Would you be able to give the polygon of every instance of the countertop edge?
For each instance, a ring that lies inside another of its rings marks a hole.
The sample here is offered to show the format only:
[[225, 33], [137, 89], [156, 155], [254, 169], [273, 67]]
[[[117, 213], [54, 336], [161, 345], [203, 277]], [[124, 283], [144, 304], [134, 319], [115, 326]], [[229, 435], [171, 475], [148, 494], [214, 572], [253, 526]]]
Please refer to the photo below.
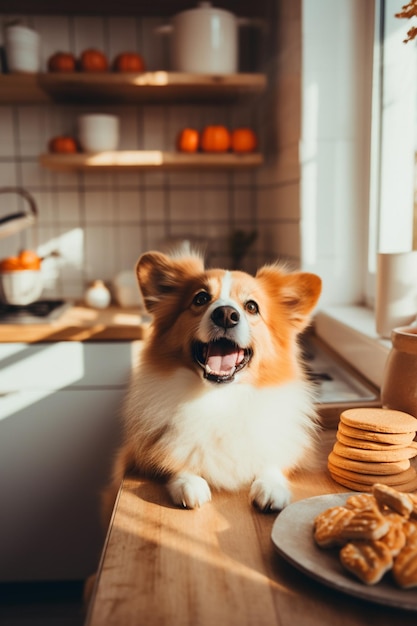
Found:
[[68, 341], [86, 342], [115, 341], [133, 341], [142, 340], [146, 337], [150, 324], [149, 317], [145, 316], [141, 310], [133, 308], [126, 309], [115, 306], [102, 310], [91, 309], [82, 304], [74, 304], [57, 320], [45, 323], [23, 324], [14, 324], [4, 323], [0, 324], [0, 343], [34, 343]]

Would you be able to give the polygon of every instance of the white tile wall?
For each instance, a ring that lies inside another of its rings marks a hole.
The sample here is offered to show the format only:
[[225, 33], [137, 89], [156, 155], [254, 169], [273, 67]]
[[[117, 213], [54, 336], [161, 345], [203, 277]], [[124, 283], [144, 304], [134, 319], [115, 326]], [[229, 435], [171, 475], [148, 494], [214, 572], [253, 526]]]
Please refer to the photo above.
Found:
[[[300, 215], [298, 149], [300, 122], [298, 111], [287, 99], [300, 98], [300, 44], [295, 38], [300, 35], [300, 2], [281, 0], [280, 5], [285, 8], [277, 28], [283, 35], [287, 19], [290, 29], [285, 36], [276, 38], [277, 58], [259, 59], [268, 72], [271, 86], [280, 85], [278, 95], [273, 89], [259, 99], [244, 101], [237, 105], [109, 106], [53, 105], [37, 106], [0, 106], [0, 185], [21, 185], [33, 194], [39, 209], [39, 221], [34, 229], [0, 241], [0, 257], [16, 253], [23, 246], [37, 247], [43, 255], [58, 249], [61, 258], [49, 259], [43, 264], [47, 282], [46, 296], [81, 297], [88, 282], [96, 278], [110, 281], [118, 271], [132, 268], [140, 253], [148, 249], [162, 246], [164, 240], [183, 237], [209, 240], [210, 263], [229, 266], [228, 237], [233, 229], [259, 230], [258, 240], [244, 263], [246, 269], [254, 271], [259, 264], [284, 256], [298, 262], [300, 253], [299, 232]], [[121, 117], [121, 149], [174, 149], [177, 131], [185, 125], [200, 127], [208, 123], [223, 123], [230, 126], [249, 125], [257, 128], [266, 158], [266, 165], [257, 172], [164, 172], [88, 173], [56, 173], [40, 168], [37, 161], [39, 153], [46, 151], [48, 141], [53, 135], [76, 132], [76, 119], [79, 114], [96, 110], [113, 112]], [[43, 71], [50, 55], [57, 50], [68, 50], [77, 55], [85, 48], [98, 47], [112, 60], [121, 50], [137, 50], [143, 55], [148, 70], [168, 69], [167, 41], [153, 31], [162, 20], [158, 18], [21, 16], [22, 21], [40, 32], [43, 44], [42, 57]], [[19, 200], [10, 195], [8, 202], [10, 207], [19, 206]], [[282, 40], [291, 48], [286, 55], [282, 49]]]

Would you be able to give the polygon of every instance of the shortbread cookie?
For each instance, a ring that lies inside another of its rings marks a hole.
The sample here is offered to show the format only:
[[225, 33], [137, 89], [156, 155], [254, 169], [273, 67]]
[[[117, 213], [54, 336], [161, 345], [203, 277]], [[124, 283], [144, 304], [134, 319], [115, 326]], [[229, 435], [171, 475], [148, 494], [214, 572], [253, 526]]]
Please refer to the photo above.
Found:
[[413, 504], [413, 509], [410, 515], [411, 518], [416, 518], [417, 520], [417, 494], [409, 494], [409, 496]]
[[345, 487], [350, 490], [354, 491], [371, 493], [372, 489], [372, 485], [367, 484], [344, 478], [330, 472], [331, 478], [337, 483]]
[[352, 510], [357, 511], [376, 508], [375, 507], [376, 502], [374, 496], [370, 494], [357, 493], [359, 494], [354, 494], [348, 497], [345, 503], [345, 507]]
[[406, 521], [405, 521], [403, 525], [403, 529], [406, 536], [406, 541], [408, 544], [415, 543], [417, 544], [417, 521], [413, 520], [414, 519], [410, 519]]
[[410, 461], [408, 458], [401, 461], [385, 462], [378, 463], [374, 462], [359, 461], [343, 457], [333, 451], [329, 454], [328, 461], [337, 467], [357, 472], [362, 474], [391, 475], [400, 473], [410, 468]]
[[416, 432], [417, 428], [417, 419], [407, 413], [395, 410], [379, 408], [354, 408], [343, 411], [340, 417], [340, 421], [346, 425], [363, 430], [385, 433], [405, 433]]
[[357, 428], [349, 426], [339, 421], [338, 431], [344, 435], [356, 439], [391, 444], [407, 445], [412, 442], [415, 436], [415, 432], [403, 433], [381, 433]]
[[341, 443], [347, 446], [361, 449], [383, 451], [397, 449], [404, 449], [404, 447], [407, 447], [407, 444], [395, 444], [368, 440], [355, 438], [348, 436], [344, 434], [339, 430], [337, 433], [337, 440]]
[[387, 485], [391, 485], [395, 487], [397, 485], [407, 483], [417, 478], [417, 471], [412, 467], [410, 467], [406, 470], [397, 474], [389, 475], [384, 476], [382, 481], [381, 475], [373, 474], [366, 474], [352, 471], [340, 468], [328, 462], [328, 468], [331, 473], [343, 478], [361, 483], [367, 485], [372, 485], [379, 482], [382, 482]]
[[406, 589], [417, 586], [417, 548], [412, 548], [405, 546], [395, 559], [393, 570], [393, 575], [395, 580], [398, 585]]
[[349, 510], [342, 506], [337, 506], [331, 508], [316, 516], [314, 523], [314, 539], [319, 546], [328, 548], [343, 545], [347, 541], [341, 537], [341, 530], [355, 514], [354, 510]]
[[349, 541], [354, 540], [378, 540], [387, 533], [390, 527], [390, 523], [388, 519], [382, 515], [376, 505], [372, 508], [367, 508], [357, 511], [344, 525], [340, 532], [341, 537]]
[[378, 541], [382, 541], [389, 549], [391, 553], [394, 557], [398, 555], [401, 551], [405, 545], [406, 541], [406, 535], [403, 527], [404, 525], [400, 515], [396, 513], [389, 513], [387, 516], [390, 522], [390, 526], [388, 532]]
[[398, 449], [388, 449], [384, 451], [374, 450], [364, 450], [347, 446], [337, 441], [334, 445], [333, 449], [336, 454], [345, 458], [362, 461], [373, 462], [394, 462], [412, 458], [417, 455], [417, 447], [405, 447]]
[[[330, 470], [330, 474], [334, 481], [343, 486], [351, 490], [360, 492], [363, 491], [368, 493], [372, 493], [372, 485], [362, 482], [348, 479], [335, 474], [334, 475]], [[395, 485], [395, 488], [399, 491], [407, 493], [417, 490], [417, 478], [415, 478], [408, 482]], [[380, 476], [379, 479], [382, 481], [384, 477]]]
[[361, 542], [350, 542], [343, 547], [340, 552], [340, 559], [343, 566], [366, 584], [371, 585], [375, 584], [380, 581], [384, 574], [392, 567], [393, 559], [391, 552], [387, 546], [381, 541], [371, 541]]
[[395, 558], [392, 570], [395, 581], [400, 586], [406, 589], [414, 587], [417, 587], [417, 539], [415, 540], [407, 541], [403, 548]]
[[383, 505], [388, 507], [403, 516], [408, 518], [413, 510], [413, 503], [406, 493], [401, 493], [397, 490], [387, 485], [379, 483], [375, 483], [372, 490], [373, 495], [380, 506]]

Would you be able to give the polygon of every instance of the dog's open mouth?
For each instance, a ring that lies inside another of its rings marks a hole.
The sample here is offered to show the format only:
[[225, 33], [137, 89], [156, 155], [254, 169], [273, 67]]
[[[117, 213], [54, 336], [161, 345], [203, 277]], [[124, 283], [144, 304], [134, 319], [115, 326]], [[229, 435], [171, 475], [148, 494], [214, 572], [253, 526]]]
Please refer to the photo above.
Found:
[[196, 342], [193, 347], [193, 355], [196, 362], [204, 371], [204, 377], [211, 381], [220, 383], [232, 381], [236, 373], [248, 364], [252, 356], [252, 350], [248, 348], [243, 349], [233, 342], [226, 339], [221, 339], [208, 343]]

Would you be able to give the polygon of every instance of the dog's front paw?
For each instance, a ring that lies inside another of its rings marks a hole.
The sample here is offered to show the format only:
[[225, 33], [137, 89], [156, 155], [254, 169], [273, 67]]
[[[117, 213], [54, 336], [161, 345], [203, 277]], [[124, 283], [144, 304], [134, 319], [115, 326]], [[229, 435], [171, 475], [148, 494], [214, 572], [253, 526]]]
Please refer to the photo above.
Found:
[[192, 509], [199, 507], [211, 500], [211, 494], [209, 486], [205, 479], [197, 475], [184, 473], [172, 478], [168, 483], [168, 490], [173, 501], [177, 505]]
[[259, 477], [252, 483], [250, 491], [250, 499], [259, 509], [266, 512], [271, 511], [281, 510], [290, 503], [291, 497], [291, 493], [286, 479], [280, 470], [274, 468], [266, 472]]

